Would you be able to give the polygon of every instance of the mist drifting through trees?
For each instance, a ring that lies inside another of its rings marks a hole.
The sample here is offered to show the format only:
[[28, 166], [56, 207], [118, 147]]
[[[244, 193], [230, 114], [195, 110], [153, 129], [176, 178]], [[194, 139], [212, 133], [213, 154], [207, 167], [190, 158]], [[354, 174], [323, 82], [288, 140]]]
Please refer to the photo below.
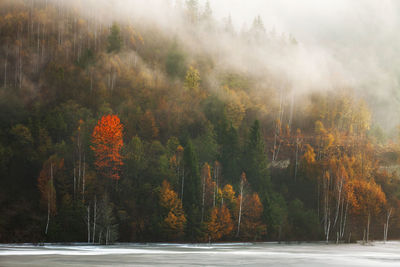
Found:
[[[317, 1], [304, 1], [304, 7], [293, 1], [257, 1], [246, 3], [238, 1], [134, 1], [0, 0], [0, 242], [84, 242], [96, 244], [111, 244], [115, 242], [184, 242], [323, 240], [327, 242], [345, 242], [395, 239], [400, 237], [399, 213], [400, 197], [398, 128], [399, 98], [396, 40], [393, 30], [399, 23], [398, 4], [393, 1], [345, 3], [341, 1], [329, 7], [340, 12], [337, 18]], [[311, 22], [321, 21], [320, 28], [305, 22], [304, 17], [309, 15]], [[374, 23], [362, 22], [366, 17], [373, 19]], [[287, 8], [298, 9], [289, 14]], [[223, 15], [222, 4], [228, 12]], [[341, 24], [334, 23], [341, 17]]]

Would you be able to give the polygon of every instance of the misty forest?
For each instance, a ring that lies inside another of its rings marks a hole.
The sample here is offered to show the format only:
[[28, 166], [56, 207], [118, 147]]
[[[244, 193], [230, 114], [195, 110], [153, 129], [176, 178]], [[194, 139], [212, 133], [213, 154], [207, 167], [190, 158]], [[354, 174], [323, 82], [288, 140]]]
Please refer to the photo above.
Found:
[[[233, 16], [218, 17], [208, 1], [160, 1], [146, 6], [143, 1], [133, 1], [136, 5], [124, 6], [123, 1], [68, 0], [0, 0], [0, 242], [85, 242], [97, 244], [111, 244], [117, 242], [170, 242], [305, 241], [349, 242], [393, 239], [400, 238], [399, 121], [392, 104], [386, 104], [373, 93], [384, 91], [372, 75], [365, 75], [363, 80], [333, 59], [323, 60], [323, 45], [309, 45], [298, 36], [265, 23], [265, 18], [257, 15], [243, 25], [235, 25]], [[365, 62], [357, 63], [348, 59], [349, 64], [361, 68]], [[351, 53], [342, 52], [338, 57], [351, 58]], [[390, 102], [398, 97], [389, 95]]]

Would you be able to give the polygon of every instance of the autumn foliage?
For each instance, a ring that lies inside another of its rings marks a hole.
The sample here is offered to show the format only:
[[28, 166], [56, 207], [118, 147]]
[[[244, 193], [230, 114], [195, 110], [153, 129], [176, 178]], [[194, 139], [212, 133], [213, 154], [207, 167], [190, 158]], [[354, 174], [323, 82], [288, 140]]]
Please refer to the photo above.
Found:
[[267, 227], [262, 221], [261, 217], [263, 212], [263, 206], [257, 193], [253, 193], [253, 194], [246, 197], [245, 196], [244, 203], [242, 223], [242, 229], [243, 237], [250, 240], [255, 240], [260, 237], [266, 233]]
[[369, 215], [377, 215], [383, 208], [386, 203], [386, 197], [380, 186], [376, 184], [373, 180], [369, 181], [361, 180], [354, 180], [349, 183], [348, 197], [351, 203], [353, 213], [356, 215], [366, 216]]
[[51, 215], [54, 215], [56, 212], [56, 199], [55, 180], [54, 178], [58, 171], [64, 168], [64, 160], [53, 156], [48, 159], [44, 164], [38, 178], [38, 186], [41, 196], [41, 203], [43, 207], [47, 207]]
[[[78, 4], [97, 1], [0, 0], [0, 210], [0, 242], [78, 242], [107, 243], [116, 232], [120, 242], [183, 241], [254, 241], [323, 240], [327, 242], [347, 242], [371, 235], [372, 239], [380, 239], [384, 228], [390, 239], [400, 238], [400, 140], [395, 130], [380, 128], [399, 123], [387, 112], [374, 113], [381, 105], [369, 95], [366, 99], [374, 105], [370, 112], [358, 88], [349, 88], [339, 80], [321, 89], [317, 83], [298, 95], [296, 88], [303, 87], [301, 73], [282, 78], [272, 65], [265, 68], [271, 71], [258, 73], [258, 68], [248, 68], [256, 58], [250, 53], [241, 68], [226, 59], [222, 40], [232, 40], [236, 48], [246, 48], [240, 55], [259, 50], [257, 43], [268, 48], [262, 51], [274, 55], [293, 55], [302, 50], [285, 37], [266, 28], [265, 43], [255, 39], [253, 26], [238, 35], [212, 18], [208, 21], [198, 0], [176, 2], [197, 3], [191, 21], [171, 32], [165, 27], [140, 22], [139, 18], [127, 21], [99, 5]], [[178, 14], [189, 7], [181, 6], [167, 11], [179, 21], [189, 22]], [[47, 219], [46, 236], [41, 236], [42, 225]], [[112, 183], [116, 185], [113, 191], [107, 189]]]
[[121, 149], [123, 145], [123, 137], [122, 139], [123, 126], [120, 122], [120, 118], [116, 115], [108, 115], [102, 117], [98, 122], [98, 124], [96, 125], [92, 134], [92, 144], [91, 148], [94, 152], [96, 158], [95, 163], [96, 168], [105, 176], [115, 180], [119, 180], [120, 178], [119, 172], [121, 167], [123, 164], [122, 157], [120, 153]]
[[228, 235], [232, 232], [233, 228], [233, 224], [232, 220], [231, 215], [228, 208], [224, 205], [220, 206], [222, 207], [214, 207], [211, 213], [211, 218], [209, 223], [208, 224], [208, 232], [211, 240], [215, 241], [220, 239]]
[[169, 237], [179, 237], [183, 235], [184, 225], [185, 227], [186, 219], [183, 209], [181, 200], [178, 198], [177, 193], [170, 188], [170, 184], [164, 179], [160, 192], [160, 204], [165, 210], [166, 215], [163, 221], [163, 227], [167, 234], [168, 233]]

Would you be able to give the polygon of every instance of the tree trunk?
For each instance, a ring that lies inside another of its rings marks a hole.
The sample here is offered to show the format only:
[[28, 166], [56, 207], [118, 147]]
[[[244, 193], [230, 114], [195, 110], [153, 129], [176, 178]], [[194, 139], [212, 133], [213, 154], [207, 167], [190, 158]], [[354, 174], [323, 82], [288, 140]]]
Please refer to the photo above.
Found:
[[93, 235], [92, 233], [93, 239], [93, 243], [95, 243], [95, 239], [96, 227], [97, 211], [97, 198], [95, 194], [94, 205], [94, 210], [93, 225]]
[[91, 70], [90, 73], [90, 92], [94, 91], [93, 90], [93, 70]]
[[21, 54], [22, 44], [22, 39], [21, 42], [21, 47], [19, 49], [19, 69], [18, 73], [19, 73], [18, 77], [19, 83], [19, 87], [21, 90], [22, 84], [22, 58]]
[[326, 238], [326, 242], [328, 243], [329, 238], [330, 226], [331, 222], [330, 221], [329, 202], [329, 187], [328, 180], [327, 182], [325, 178], [324, 180], [324, 227]]
[[213, 201], [213, 207], [215, 207], [216, 203], [216, 199], [218, 187], [218, 165], [216, 164], [214, 164], [214, 174], [213, 172], [214, 180], [214, 184]]
[[366, 242], [369, 243], [369, 235], [370, 221], [370, 213], [368, 213], [368, 216], [367, 229]]
[[45, 231], [46, 236], [48, 232], [48, 228], [50, 219], [50, 192], [48, 192], [48, 202], [47, 217], [47, 221]]
[[74, 162], [73, 177], [73, 181], [74, 183], [73, 188], [74, 186], [73, 191], [73, 198], [75, 201], [76, 195], [76, 173], [75, 162]]
[[326, 243], [329, 243], [329, 239], [330, 225], [331, 224], [330, 220], [329, 220], [326, 233]]
[[277, 130], [275, 127], [274, 141], [273, 150], [272, 161], [275, 161], [276, 143], [277, 143]]
[[392, 208], [390, 208], [388, 214], [387, 214], [385, 231], [384, 236], [384, 240], [386, 243], [387, 239], [389, 224], [389, 220], [392, 212]]
[[206, 183], [205, 178], [206, 176], [203, 172], [203, 181], [202, 196], [202, 209], [201, 222], [203, 222], [204, 218], [204, 213], [205, 197], [205, 181]]
[[50, 203], [52, 196], [53, 177], [53, 165], [51, 162], [50, 175], [50, 186], [52, 186], [48, 188], [48, 202], [47, 217], [47, 221], [46, 226], [45, 233], [47, 236], [49, 224], [50, 218]]
[[386, 241], [386, 223], [384, 223], [383, 228], [383, 240], [385, 244]]
[[346, 202], [346, 207], [344, 215], [344, 219], [342, 228], [341, 237], [342, 239], [344, 236], [345, 228], [347, 220], [348, 208], [349, 203], [347, 199]]
[[338, 197], [337, 202], [336, 213], [334, 222], [333, 227], [335, 227], [335, 225], [336, 225], [339, 214], [341, 199], [343, 184], [343, 178], [341, 178], [339, 184], [337, 185], [338, 191]]
[[241, 217], [242, 213], [242, 209], [243, 193], [243, 181], [241, 182], [240, 197], [239, 213], [238, 218], [238, 224], [237, 235], [235, 236], [239, 237], [240, 231]]
[[88, 243], [90, 243], [90, 239], [91, 241], [90, 236], [90, 203], [87, 207], [87, 229], [88, 239]]
[[85, 201], [85, 153], [83, 156], [83, 165], [82, 180], [82, 199], [84, 203]]
[[8, 61], [7, 63], [8, 52], [8, 48], [7, 46], [6, 51], [5, 63], [4, 78], [4, 88], [6, 88], [7, 82], [7, 67]]
[[297, 177], [298, 161], [298, 150], [299, 146], [298, 141], [299, 143], [298, 138], [296, 138], [296, 147], [295, 162], [295, 171], [294, 180], [296, 183]]
[[183, 165], [182, 172], [182, 183], [181, 196], [181, 200], [183, 204], [184, 190], [184, 182], [185, 174], [184, 167]]
[[108, 245], [109, 237], [109, 227], [107, 227], [106, 234], [106, 245]]
[[363, 238], [363, 244], [365, 244], [366, 231], [364, 227]]
[[77, 142], [78, 150], [78, 184], [77, 182], [78, 188], [78, 195], [80, 190], [79, 189], [81, 181], [81, 175], [82, 167], [81, 169], [82, 161], [81, 149], [80, 140], [80, 133], [78, 133], [77, 140], [78, 144]]
[[317, 178], [317, 214], [319, 220], [320, 218], [320, 180], [321, 179]]

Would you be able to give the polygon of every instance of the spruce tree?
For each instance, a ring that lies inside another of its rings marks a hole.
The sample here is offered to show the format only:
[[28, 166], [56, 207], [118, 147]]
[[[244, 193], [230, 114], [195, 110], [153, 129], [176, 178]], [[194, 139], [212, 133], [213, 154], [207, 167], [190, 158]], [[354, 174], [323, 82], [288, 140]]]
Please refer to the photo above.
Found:
[[252, 126], [250, 132], [245, 151], [243, 161], [245, 163], [244, 167], [243, 167], [247, 175], [251, 187], [259, 192], [261, 198], [264, 199], [268, 192], [270, 184], [270, 177], [268, 167], [268, 161], [267, 154], [265, 151], [265, 144], [261, 134], [261, 130], [259, 121], [257, 119]]
[[114, 52], [118, 52], [121, 50], [122, 46], [122, 39], [120, 34], [120, 30], [119, 26], [115, 23], [111, 26], [110, 34], [108, 37], [108, 43], [107, 52], [110, 53]]
[[200, 228], [201, 224], [200, 222], [201, 216], [200, 211], [201, 199], [200, 195], [201, 191], [200, 175], [197, 157], [196, 155], [191, 141], [189, 140], [186, 145], [184, 151], [184, 172], [185, 178], [184, 183], [183, 204], [184, 210], [187, 215], [186, 234], [187, 238], [191, 241], [195, 241], [200, 234]]
[[224, 178], [226, 182], [232, 185], [236, 185], [239, 181], [240, 173], [239, 164], [240, 152], [239, 145], [238, 134], [235, 128], [231, 124], [231, 126], [223, 130], [221, 141], [222, 141], [221, 153], [220, 157], [220, 161], [222, 165], [222, 173]]

